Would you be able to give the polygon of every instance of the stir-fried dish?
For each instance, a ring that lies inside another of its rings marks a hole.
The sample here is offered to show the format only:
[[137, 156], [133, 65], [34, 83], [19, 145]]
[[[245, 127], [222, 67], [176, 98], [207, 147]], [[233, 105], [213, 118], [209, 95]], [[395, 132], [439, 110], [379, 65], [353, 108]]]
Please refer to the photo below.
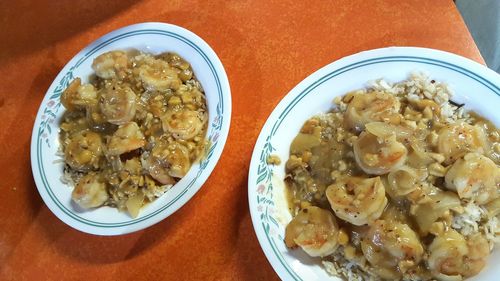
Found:
[[326, 270], [334, 275], [350, 280], [460, 280], [476, 275], [485, 267], [488, 257], [499, 237], [498, 216], [500, 212], [500, 133], [493, 124], [449, 100], [450, 92], [447, 86], [420, 74], [413, 74], [409, 80], [394, 84], [381, 80], [375, 81], [369, 88], [351, 92], [334, 100], [336, 107], [330, 112], [313, 117], [307, 120], [291, 144], [290, 156], [286, 164], [286, 181], [290, 208], [293, 218], [286, 228], [285, 243], [290, 248], [299, 247], [312, 257], [321, 257]]
[[74, 79], [62, 94], [61, 101], [66, 110], [60, 128], [61, 150], [64, 155], [65, 169], [64, 180], [75, 186], [71, 197], [78, 205], [85, 209], [93, 208], [105, 205], [128, 211], [132, 217], [136, 217], [141, 207], [160, 196], [188, 172], [192, 164], [200, 158], [204, 151], [208, 114], [205, 96], [201, 85], [195, 78], [190, 64], [178, 55], [173, 53], [166, 53], [155, 56], [135, 51], [118, 51], [105, 52], [94, 59], [92, 67], [95, 72], [88, 84], [83, 84], [80, 78]]

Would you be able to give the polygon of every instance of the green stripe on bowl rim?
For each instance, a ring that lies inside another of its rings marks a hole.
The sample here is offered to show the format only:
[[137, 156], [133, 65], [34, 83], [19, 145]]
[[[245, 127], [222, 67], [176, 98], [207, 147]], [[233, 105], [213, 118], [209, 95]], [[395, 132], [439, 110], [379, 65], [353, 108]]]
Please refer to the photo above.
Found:
[[[210, 154], [200, 162], [199, 169], [196, 175], [176, 197], [157, 210], [143, 217], [124, 222], [114, 223], [105, 223], [89, 220], [77, 215], [62, 204], [53, 192], [48, 182], [42, 159], [42, 145], [41, 136], [44, 131], [44, 127], [40, 127], [37, 136], [37, 163], [43, 185], [49, 196], [59, 209], [71, 218], [83, 224], [96, 227], [109, 228], [121, 227], [135, 224], [149, 219], [161, 213], [179, 200], [193, 185], [205, 169], [212, 154]], [[209, 138], [221, 131], [221, 125], [224, 119], [223, 112], [224, 101], [220, 79], [216, 71], [214, 66], [206, 54], [195, 44], [191, 40], [173, 32], [155, 29], [144, 29], [124, 33], [111, 38], [93, 48], [88, 52], [72, 66], [66, 74], [62, 76], [61, 81], [67, 75], [98, 51], [103, 48], [114, 42], [128, 37], [142, 35], [161, 35], [179, 40], [187, 44], [203, 57], [206, 63], [208, 64], [216, 82], [219, 101], [216, 107], [216, 116], [209, 132]], [[208, 150], [212, 152], [218, 143], [217, 139]]]
[[[325, 82], [341, 74], [364, 66], [382, 63], [395, 62], [409, 62], [436, 66], [448, 69], [468, 77], [478, 82], [490, 90], [498, 96], [500, 96], [500, 88], [487, 79], [465, 68], [452, 63], [430, 58], [413, 56], [386, 56], [378, 58], [368, 59], [353, 63], [335, 70], [318, 79], [297, 95], [285, 108], [278, 117], [273, 125], [269, 135], [265, 137], [266, 141], [264, 145], [270, 144], [273, 137], [285, 118], [299, 102], [316, 88]], [[267, 227], [269, 227], [269, 222], [264, 222], [261, 217], [261, 226], [267, 240], [270, 244], [271, 248], [278, 260], [288, 273], [293, 280], [303, 280], [290, 266], [286, 261], [282, 253], [278, 250], [276, 242], [274, 238], [270, 236]], [[268, 165], [263, 162], [267, 157], [269, 152], [263, 149], [260, 159], [260, 165]], [[265, 177], [262, 181], [256, 181], [256, 185], [270, 182]], [[270, 199], [272, 202], [272, 193]]]

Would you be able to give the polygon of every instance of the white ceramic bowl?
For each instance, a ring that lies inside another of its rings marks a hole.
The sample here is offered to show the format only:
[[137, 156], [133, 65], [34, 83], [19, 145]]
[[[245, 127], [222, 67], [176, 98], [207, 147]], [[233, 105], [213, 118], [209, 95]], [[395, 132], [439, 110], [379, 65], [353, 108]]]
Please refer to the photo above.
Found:
[[[365, 87], [368, 81], [380, 78], [395, 82], [407, 79], [410, 73], [416, 71], [426, 71], [433, 79], [448, 83], [455, 93], [451, 100], [465, 104], [466, 108], [474, 110], [489, 119], [498, 126], [500, 125], [500, 76], [487, 68], [468, 59], [446, 52], [422, 48], [392, 47], [363, 52], [341, 59], [320, 69], [301, 82], [286, 95], [271, 114], [264, 126], [255, 145], [250, 166], [248, 188], [250, 211], [254, 228], [263, 251], [280, 278], [284, 280], [341, 280], [328, 275], [318, 259], [309, 258], [301, 249], [293, 250], [287, 249], [283, 241], [285, 227], [291, 218], [286, 205], [283, 180], [285, 172], [284, 165], [288, 158], [290, 144], [306, 120], [316, 114], [331, 110], [333, 98], [349, 91]], [[500, 273], [500, 267], [494, 266], [500, 263], [500, 245], [497, 245], [485, 269], [471, 280], [498, 280]], [[269, 154], [279, 155], [283, 163], [277, 166], [266, 165], [266, 159]]]
[[[54, 214], [65, 223], [81, 231], [99, 235], [119, 235], [143, 229], [164, 219], [181, 207], [199, 190], [214, 168], [223, 150], [228, 134], [231, 115], [231, 97], [228, 79], [222, 64], [215, 53], [206, 42], [192, 32], [174, 25], [161, 23], [141, 23], [118, 29], [94, 41], [70, 60], [58, 75], [48, 90], [40, 106], [33, 129], [31, 144], [31, 159], [33, 175], [39, 192], [45, 203]], [[207, 157], [197, 164], [193, 165], [186, 176], [158, 199], [144, 207], [137, 218], [133, 219], [125, 212], [119, 212], [116, 208], [102, 207], [84, 212], [77, 211], [71, 201], [72, 187], [64, 184], [60, 181], [64, 165], [55, 161], [61, 158], [56, 155], [59, 147], [58, 138], [60, 119], [64, 111], [59, 99], [61, 93], [73, 78], [80, 76], [85, 83], [92, 72], [91, 65], [94, 58], [102, 53], [117, 49], [136, 49], [155, 54], [170, 51], [177, 53], [191, 63], [194, 72], [205, 91], [209, 115], [207, 137], [210, 141]]]

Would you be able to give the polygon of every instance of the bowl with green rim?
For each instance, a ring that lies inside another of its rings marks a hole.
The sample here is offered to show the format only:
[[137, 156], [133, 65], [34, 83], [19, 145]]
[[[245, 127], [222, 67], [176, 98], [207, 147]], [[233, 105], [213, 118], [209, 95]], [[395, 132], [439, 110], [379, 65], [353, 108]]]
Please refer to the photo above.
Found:
[[[455, 103], [464, 104], [466, 110], [472, 110], [491, 121], [498, 127], [500, 123], [500, 115], [498, 111], [500, 104], [500, 75], [480, 64], [463, 57], [443, 51], [423, 48], [407, 47], [391, 47], [361, 52], [338, 60], [321, 68], [296, 85], [278, 104], [268, 118], [261, 131], [254, 148], [249, 169], [248, 184], [249, 207], [255, 232], [263, 252], [280, 278], [284, 280], [343, 280], [338, 277], [329, 275], [323, 266], [320, 258], [312, 258], [300, 249], [288, 249], [284, 242], [285, 228], [292, 218], [288, 208], [286, 190], [284, 179], [286, 175], [285, 166], [290, 154], [290, 145], [306, 120], [317, 114], [328, 112], [334, 107], [333, 101], [335, 97], [342, 96], [348, 92], [364, 88], [372, 81], [382, 78], [392, 83], [406, 80], [412, 72], [424, 72], [437, 81], [447, 83], [454, 92], [452, 98]], [[489, 257], [486, 267], [470, 280], [498, 280], [500, 269], [494, 265], [500, 262], [500, 248], [498, 244]], [[281, 163], [270, 165], [266, 161], [271, 155], [279, 158]]]
[[[57, 76], [47, 91], [38, 111], [33, 129], [31, 141], [31, 162], [33, 175], [38, 191], [48, 208], [63, 222], [80, 231], [98, 235], [118, 235], [138, 231], [161, 221], [183, 206], [203, 185], [215, 167], [222, 153], [228, 134], [231, 115], [231, 96], [229, 82], [222, 63], [211, 47], [202, 39], [191, 31], [175, 25], [151, 22], [131, 25], [113, 31], [92, 42], [69, 61]], [[126, 212], [121, 212], [114, 208], [105, 206], [82, 212], [76, 209], [71, 199], [72, 187], [62, 182], [64, 167], [60, 154], [59, 127], [64, 110], [59, 100], [63, 91], [74, 78], [79, 77], [86, 83], [93, 72], [91, 66], [94, 58], [103, 53], [113, 50], [125, 50], [131, 49], [154, 54], [173, 52], [178, 54], [190, 63], [194, 73], [204, 90], [206, 97], [208, 111], [207, 146], [204, 157], [192, 166], [186, 175], [160, 197], [144, 206], [137, 217], [133, 218]]]

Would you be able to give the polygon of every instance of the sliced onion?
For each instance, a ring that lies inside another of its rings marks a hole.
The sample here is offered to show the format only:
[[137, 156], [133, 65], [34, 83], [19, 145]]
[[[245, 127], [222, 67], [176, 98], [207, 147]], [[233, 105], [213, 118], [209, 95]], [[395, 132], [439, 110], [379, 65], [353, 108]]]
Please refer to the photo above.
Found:
[[314, 147], [319, 145], [321, 142], [320, 138], [317, 136], [310, 134], [299, 133], [295, 138], [292, 143], [290, 149], [291, 153], [294, 154], [302, 152], [306, 150], [309, 150]]
[[126, 201], [126, 206], [129, 213], [133, 218], [137, 217], [142, 206], [144, 201], [144, 194], [140, 191], [139, 191], [133, 196], [128, 198], [127, 203]]
[[414, 191], [417, 187], [418, 176], [415, 170], [407, 166], [400, 166], [397, 170], [391, 171], [388, 175], [388, 181], [389, 187], [386, 191], [393, 197], [398, 197], [409, 194], [410, 192]]
[[441, 191], [433, 195], [429, 196], [434, 200], [435, 204], [433, 208], [439, 212], [443, 212], [452, 209], [457, 208], [461, 206], [460, 201], [456, 193], [452, 192], [445, 191], [445, 192]]
[[487, 210], [490, 216], [498, 216], [496, 215], [500, 214], [500, 198], [498, 198], [486, 204], [485, 207]]
[[422, 233], [427, 233], [433, 223], [437, 221], [446, 211], [460, 207], [460, 201], [457, 195], [452, 192], [448, 192], [438, 191], [434, 193], [429, 195], [433, 201], [433, 202], [423, 204], [419, 204], [416, 208], [414, 216], [417, 223]]

